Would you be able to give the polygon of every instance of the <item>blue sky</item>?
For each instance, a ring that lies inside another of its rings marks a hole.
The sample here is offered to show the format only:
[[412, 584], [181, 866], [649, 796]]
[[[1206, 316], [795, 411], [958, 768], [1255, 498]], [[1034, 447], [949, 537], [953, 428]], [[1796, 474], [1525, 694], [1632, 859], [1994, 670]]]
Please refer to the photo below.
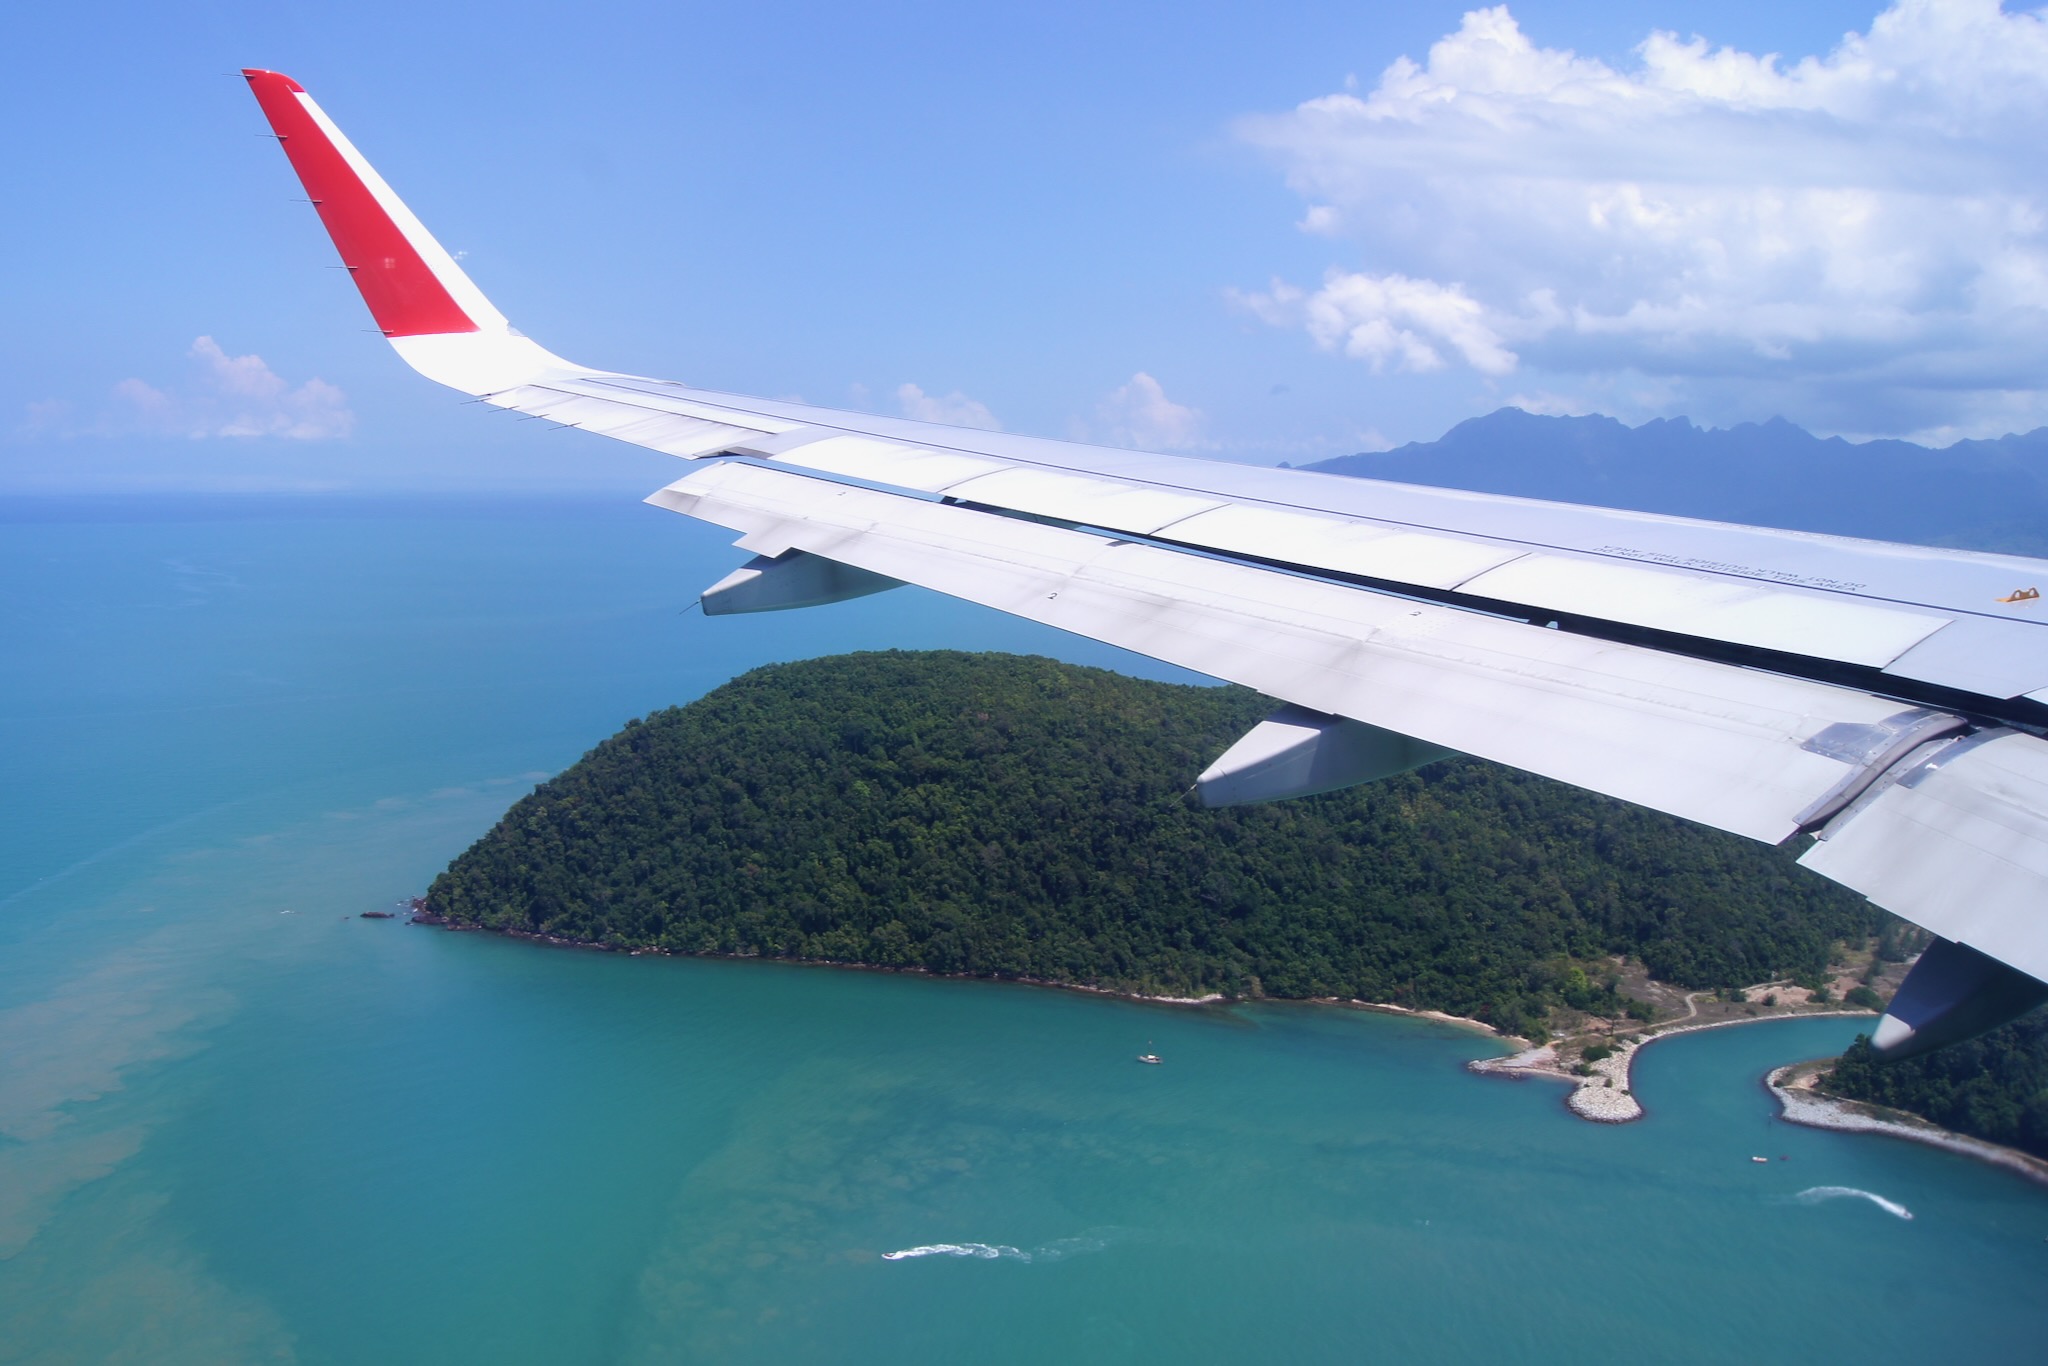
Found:
[[19, 198], [4, 220], [9, 361], [0, 389], [0, 490], [650, 488], [675, 476], [671, 460], [482, 413], [406, 371], [374, 334], [234, 69], [268, 65], [300, 79], [521, 329], [576, 361], [749, 392], [1272, 462], [1427, 438], [1501, 404], [1726, 423], [1781, 414], [1822, 431], [1944, 440], [2048, 423], [2048, 252], [2039, 146], [2048, 126], [2048, 64], [2039, 15], [1981, 0], [1913, 0], [1881, 15], [1873, 4], [1523, 3], [1489, 11], [1458, 4], [967, 6], [396, 4], [39, 5], [11, 18], [7, 161]]

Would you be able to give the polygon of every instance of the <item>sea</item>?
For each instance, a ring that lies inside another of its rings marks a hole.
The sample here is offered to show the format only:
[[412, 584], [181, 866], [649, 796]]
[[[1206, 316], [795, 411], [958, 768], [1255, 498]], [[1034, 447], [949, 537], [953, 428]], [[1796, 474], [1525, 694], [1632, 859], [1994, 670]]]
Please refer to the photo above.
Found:
[[1591, 1362], [2040, 1361], [2048, 1322], [2048, 1191], [1966, 1158], [1892, 1139], [1787, 1126], [1758, 1082], [1772, 1065], [1839, 1051], [1858, 1022], [1826, 1018], [1695, 1033], [1646, 1050], [1635, 1072], [1645, 1120], [1611, 1128], [1572, 1118], [1556, 1084], [1474, 1077], [1462, 1065], [1502, 1046], [1461, 1027], [1326, 1006], [1173, 1007], [1053, 989], [769, 963], [624, 957], [362, 918], [419, 891], [520, 795], [636, 715], [694, 698], [758, 663], [866, 647], [1011, 649], [1175, 678], [1162, 667], [912, 589], [802, 613], [707, 620], [689, 605], [742, 557], [717, 533], [628, 499], [394, 500], [244, 497], [0, 503], [0, 1363], [604, 1363]]

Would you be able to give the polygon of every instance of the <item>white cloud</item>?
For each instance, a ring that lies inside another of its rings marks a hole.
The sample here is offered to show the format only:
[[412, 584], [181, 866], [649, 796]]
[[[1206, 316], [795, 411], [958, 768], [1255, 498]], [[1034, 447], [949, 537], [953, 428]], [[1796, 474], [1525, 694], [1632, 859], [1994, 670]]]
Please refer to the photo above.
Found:
[[1419, 63], [1402, 57], [1366, 93], [1330, 93], [1285, 114], [1244, 121], [1241, 136], [1269, 153], [1307, 205], [1300, 229], [1356, 243], [1363, 268], [1334, 270], [1313, 290], [1282, 283], [1238, 300], [1270, 321], [1304, 328], [1319, 345], [1379, 367], [1417, 372], [1461, 365], [1489, 379], [1522, 369], [1557, 377], [1642, 376], [1672, 380], [1673, 402], [1730, 401], [1738, 391], [1835, 430], [1862, 411], [1869, 431], [2048, 417], [2048, 169], [2038, 150], [2048, 133], [2048, 19], [2001, 10], [1996, 0], [1902, 0], [1829, 53], [1792, 62], [1653, 32], [1626, 70], [1531, 42], [1505, 7], [1473, 11]]
[[1146, 372], [1138, 372], [1125, 384], [1115, 389], [1098, 405], [1097, 418], [1105, 440], [1113, 444], [1151, 450], [1187, 449], [1202, 442], [1203, 415], [1197, 410], [1170, 400], [1157, 380]]
[[1368, 362], [1377, 373], [1391, 362], [1396, 369], [1418, 373], [1442, 369], [1445, 363], [1441, 348], [1453, 350], [1472, 368], [1490, 376], [1513, 371], [1517, 360], [1486, 320], [1483, 307], [1458, 284], [1446, 285], [1396, 274], [1373, 276], [1332, 270], [1313, 296], [1280, 280], [1265, 294], [1234, 293], [1233, 298], [1270, 323], [1301, 322], [1320, 346]]
[[903, 416], [917, 420], [994, 431], [1001, 431], [1001, 425], [986, 406], [956, 390], [943, 396], [928, 395], [916, 384], [907, 382], [897, 387], [896, 396]]
[[200, 336], [188, 348], [187, 359], [197, 363], [198, 374], [188, 383], [164, 389], [134, 376], [117, 382], [110, 391], [111, 402], [83, 421], [63, 399], [30, 403], [20, 431], [24, 436], [121, 436], [144, 435], [207, 438], [275, 437], [291, 440], [317, 440], [347, 437], [355, 421], [342, 390], [315, 377], [295, 386], [275, 373], [259, 355], [229, 355], [211, 336]]

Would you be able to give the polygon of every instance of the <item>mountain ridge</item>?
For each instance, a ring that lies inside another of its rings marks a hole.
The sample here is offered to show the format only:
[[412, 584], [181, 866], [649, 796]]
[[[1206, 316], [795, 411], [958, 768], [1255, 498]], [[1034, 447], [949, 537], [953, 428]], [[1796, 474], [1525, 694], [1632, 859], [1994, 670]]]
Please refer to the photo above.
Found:
[[1934, 448], [1892, 438], [1858, 442], [1816, 436], [1781, 417], [1724, 429], [1700, 427], [1684, 417], [1651, 420], [1633, 428], [1607, 415], [1547, 416], [1508, 406], [1456, 425], [1436, 441], [1410, 443], [1388, 451], [1341, 456], [1304, 466], [1318, 472], [1882, 540], [2048, 556], [2048, 428]]

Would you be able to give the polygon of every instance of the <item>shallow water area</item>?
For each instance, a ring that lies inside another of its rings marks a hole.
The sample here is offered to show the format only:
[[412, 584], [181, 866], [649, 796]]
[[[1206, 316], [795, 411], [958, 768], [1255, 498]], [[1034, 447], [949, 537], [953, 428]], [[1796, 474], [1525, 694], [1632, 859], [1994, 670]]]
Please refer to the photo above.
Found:
[[893, 645], [1028, 649], [1103, 664], [1125, 657], [908, 591], [801, 615], [710, 622], [677, 612], [737, 559], [713, 534], [644, 507], [459, 504], [312, 512], [284, 502], [255, 517], [196, 506], [124, 522], [31, 508], [0, 524], [0, 565], [35, 590], [4, 605], [13, 647], [0, 663], [0, 734], [20, 798], [0, 843], [0, 1361], [856, 1362], [1231, 1359], [1572, 1361], [1617, 1351], [1680, 1362], [1832, 1355], [1874, 1322], [1892, 1353], [2031, 1361], [2047, 1321], [2048, 1192], [1946, 1152], [1780, 1124], [1758, 1079], [1771, 1065], [1839, 1049], [1855, 1021], [1798, 1021], [1693, 1034], [1646, 1049], [1635, 1068], [1646, 1120], [1613, 1128], [1572, 1119], [1559, 1086], [1471, 1077], [1460, 1064], [1496, 1046], [1457, 1027], [1328, 1007], [1175, 1008], [1030, 987], [760, 963], [629, 958], [358, 918], [420, 888], [519, 794], [635, 714], [689, 698], [768, 658]]

